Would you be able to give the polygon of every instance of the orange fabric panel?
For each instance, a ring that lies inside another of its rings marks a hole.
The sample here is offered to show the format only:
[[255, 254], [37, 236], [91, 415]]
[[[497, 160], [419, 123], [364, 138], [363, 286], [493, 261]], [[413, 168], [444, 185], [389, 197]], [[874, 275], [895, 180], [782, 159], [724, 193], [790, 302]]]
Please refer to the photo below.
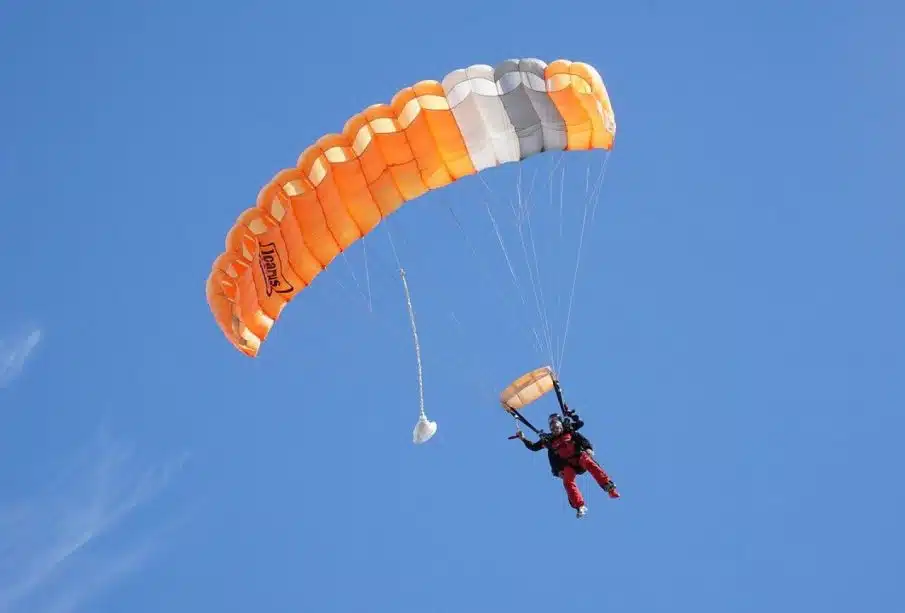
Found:
[[567, 131], [567, 150], [584, 150], [590, 148], [592, 129], [586, 107], [582, 104], [581, 95], [576, 89], [576, 85], [579, 85], [579, 80], [572, 75], [571, 62], [564, 60], [557, 60], [548, 65], [544, 77], [549, 81], [553, 81], [555, 85], [559, 85], [559, 78], [565, 80], [569, 85], [549, 92], [550, 97], [565, 120]]
[[361, 238], [362, 234], [340, 198], [332, 166], [319, 142], [308, 148], [300, 157], [297, 165], [307, 178], [314, 188], [316, 198], [312, 200], [312, 206], [317, 207], [320, 211], [332, 240], [338, 249], [334, 256], [355, 241]]
[[[263, 209], [258, 206], [247, 210], [240, 218], [255, 238], [256, 258], [257, 265], [254, 269], [254, 278], [260, 300], [266, 313], [270, 314], [272, 308], [277, 314], [307, 284], [299, 277], [289, 263], [288, 249], [280, 228], [280, 224]], [[275, 315], [269, 315], [275, 319]]]
[[226, 244], [226, 252], [218, 258], [217, 263], [220, 269], [227, 273], [234, 283], [236, 314], [244, 325], [260, 338], [266, 335], [267, 327], [263, 325], [262, 320], [264, 312], [259, 302], [252, 275], [250, 254], [244, 246], [247, 230], [240, 224], [235, 226], [227, 235]]
[[240, 338], [234, 326], [234, 319], [236, 319], [234, 302], [226, 293], [224, 286], [233, 288], [232, 294], [235, 295], [234, 284], [223, 278], [227, 275], [221, 270], [213, 269], [206, 282], [206, 297], [216, 322], [229, 341], [237, 346], [241, 346]]
[[358, 142], [360, 147], [365, 147], [360, 152], [358, 159], [371, 198], [380, 211], [383, 218], [399, 208], [404, 201], [403, 196], [397, 187], [389, 168], [391, 162], [384, 153], [371, 122], [386, 114], [384, 108], [377, 109], [373, 107], [349, 119], [343, 132], [352, 135], [353, 143]]
[[418, 95], [414, 88], [407, 88], [400, 91], [392, 100], [391, 105], [404, 131], [406, 141], [410, 148], [420, 175], [421, 184], [429, 189], [439, 188], [450, 183], [452, 179], [447, 169], [430, 129], [425, 112], [418, 100]]
[[[452, 182], [476, 172], [460, 130], [452, 112], [448, 107], [444, 110], [426, 109], [422, 111], [427, 125]], [[446, 97], [441, 83], [434, 81], [422, 81], [414, 86], [415, 93], [420, 96], [424, 95]]]
[[593, 148], [611, 149], [614, 137], [605, 129], [603, 110], [612, 112], [608, 96], [601, 80], [594, 69], [587, 64], [565, 60], [557, 60], [548, 65], [545, 76], [548, 81], [554, 83], [554, 90], [549, 92], [550, 97], [566, 121], [567, 127], [567, 150], [581, 150]]
[[327, 266], [339, 252], [339, 247], [328, 226], [325, 214], [319, 202], [317, 194], [306, 173], [299, 167], [281, 172], [280, 179], [283, 191], [288, 195], [294, 217], [301, 233], [306, 246], [322, 268]]
[[286, 245], [289, 264], [298, 278], [306, 285], [310, 284], [317, 275], [324, 269], [308, 248], [306, 244], [289, 197], [283, 190], [282, 178], [286, 177], [285, 173], [280, 173], [273, 181], [263, 188], [258, 197], [257, 206], [262, 209], [279, 222], [280, 230]]
[[256, 337], [263, 339], [269, 331], [269, 325], [258, 301], [251, 274], [251, 268], [248, 262], [238, 254], [229, 249], [215, 260], [212, 275], [219, 283], [225, 297], [232, 302], [232, 315], [234, 319], [226, 322], [237, 336], [241, 337], [243, 329], [247, 328]]
[[373, 229], [382, 219], [381, 211], [371, 194], [360, 162], [352, 147], [354, 135], [328, 135], [319, 141], [321, 147], [325, 152], [330, 151], [333, 158], [329, 160], [329, 172], [325, 182], [332, 180], [335, 186], [337, 200], [345, 209], [355, 225], [359, 238]]
[[[609, 117], [613, 120], [614, 114], [608, 93], [602, 79], [597, 71], [589, 65], [581, 62], [576, 62], [572, 64], [573, 73], [590, 83], [592, 90], [593, 98], [585, 97], [587, 108], [592, 120], [592, 147], [609, 150], [613, 147], [614, 136], [606, 126], [605, 120]], [[613, 131], [616, 125], [612, 125]]]
[[258, 260], [259, 254], [259, 246], [255, 236], [249, 229], [247, 224], [258, 216], [255, 207], [243, 211], [228, 238], [230, 249], [241, 256], [247, 267], [242, 271], [237, 279], [238, 291], [243, 294], [249, 292], [256, 296], [261, 309], [265, 315], [271, 319], [277, 319], [284, 303], [279, 293], [273, 292], [268, 293], [265, 280], [261, 270], [261, 264]]
[[374, 139], [372, 146], [376, 144], [379, 148], [385, 160], [394, 185], [403, 200], [399, 203], [417, 198], [427, 192], [427, 187], [422, 180], [419, 167], [405, 133], [397, 118], [393, 108], [389, 105], [376, 105], [366, 110], [374, 133]]

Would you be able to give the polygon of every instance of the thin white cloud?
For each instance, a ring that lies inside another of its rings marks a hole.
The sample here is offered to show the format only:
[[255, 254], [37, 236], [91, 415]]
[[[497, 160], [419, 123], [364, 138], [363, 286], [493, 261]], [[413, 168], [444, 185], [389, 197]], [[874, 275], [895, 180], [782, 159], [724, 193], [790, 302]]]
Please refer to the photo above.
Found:
[[147, 537], [123, 542], [118, 531], [123, 522], [158, 495], [182, 464], [185, 457], [151, 469], [139, 469], [132, 465], [132, 449], [101, 435], [97, 441], [81, 454], [41, 493], [29, 499], [0, 508], [0, 613], [75, 613], [82, 605], [121, 578], [136, 571], [153, 552], [160, 539]]
[[0, 340], [0, 388], [5, 387], [20, 375], [28, 358], [41, 341], [42, 331], [37, 328], [32, 328], [9, 340]]
[[118, 581], [126, 578], [131, 574], [139, 570], [144, 563], [156, 552], [157, 544], [153, 538], [147, 537], [140, 542], [131, 544], [128, 548], [118, 551], [111, 555], [93, 557], [91, 562], [92, 566], [90, 572], [75, 574], [66, 583], [60, 582], [59, 587], [45, 594], [41, 613], [77, 613], [79, 609], [97, 595]]

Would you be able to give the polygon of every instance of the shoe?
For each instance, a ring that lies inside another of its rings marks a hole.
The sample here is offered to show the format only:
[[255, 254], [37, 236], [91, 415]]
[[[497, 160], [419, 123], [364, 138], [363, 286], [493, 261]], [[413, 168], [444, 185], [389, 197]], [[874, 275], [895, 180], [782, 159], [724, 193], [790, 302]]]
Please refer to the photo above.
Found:
[[582, 518], [587, 512], [587, 507], [583, 505], [577, 509], [576, 514], [577, 518]]
[[608, 494], [610, 498], [616, 499], [622, 497], [616, 489], [615, 484], [610, 480], [604, 488]]

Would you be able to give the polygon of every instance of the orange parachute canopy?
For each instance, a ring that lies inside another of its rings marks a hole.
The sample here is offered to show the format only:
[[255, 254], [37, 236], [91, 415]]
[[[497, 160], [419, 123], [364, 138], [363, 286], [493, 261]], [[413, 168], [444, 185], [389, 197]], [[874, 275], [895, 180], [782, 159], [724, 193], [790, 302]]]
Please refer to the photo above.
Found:
[[229, 341], [246, 355], [255, 356], [284, 307], [343, 251], [407, 202], [471, 174], [550, 150], [568, 151], [612, 148], [615, 136], [615, 118], [605, 86], [597, 70], [588, 64], [560, 59], [548, 64], [535, 58], [503, 61], [496, 66], [476, 65], [450, 72], [442, 81], [425, 80], [399, 91], [389, 104], [374, 105], [349, 119], [341, 134], [326, 134], [300, 154], [295, 167], [280, 171], [258, 194], [256, 205], [242, 212], [226, 237], [225, 251], [215, 259], [206, 287], [207, 300], [216, 321]]

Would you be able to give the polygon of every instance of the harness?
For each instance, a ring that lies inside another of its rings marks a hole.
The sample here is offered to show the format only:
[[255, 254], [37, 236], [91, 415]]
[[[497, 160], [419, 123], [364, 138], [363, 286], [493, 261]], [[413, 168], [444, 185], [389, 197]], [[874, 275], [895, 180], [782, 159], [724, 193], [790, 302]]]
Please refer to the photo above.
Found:
[[[566, 431], [555, 437], [551, 437], [548, 443], [548, 448], [554, 455], [557, 461], [567, 464], [577, 471], [580, 475], [586, 470], [580, 465], [579, 460], [582, 453], [591, 448], [589, 441], [581, 434], [575, 431]], [[567, 450], [571, 445], [571, 453]]]

